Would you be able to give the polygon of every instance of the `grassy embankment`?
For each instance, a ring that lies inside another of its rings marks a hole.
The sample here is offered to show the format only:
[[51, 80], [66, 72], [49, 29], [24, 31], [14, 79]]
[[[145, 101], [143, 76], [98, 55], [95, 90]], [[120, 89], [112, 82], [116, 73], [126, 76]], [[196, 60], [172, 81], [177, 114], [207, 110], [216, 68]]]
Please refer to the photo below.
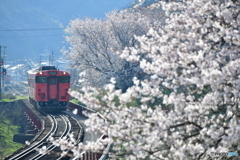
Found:
[[21, 99], [27, 99], [27, 96], [16, 96], [3, 94], [2, 96], [2, 100], [1, 98], [0, 102], [9, 102]]
[[8, 155], [12, 153], [16, 150], [20, 148], [22, 145], [22, 144], [14, 142], [13, 141], [13, 135], [18, 133], [19, 126], [13, 125], [9, 120], [5, 119], [2, 119], [0, 116], [0, 159], [2, 159]]
[[[7, 103], [3, 103], [5, 104], [0, 104], [0, 159], [2, 159], [13, 152], [18, 149], [23, 145], [15, 142], [13, 142], [13, 135], [18, 133], [20, 126], [20, 113], [21, 115], [20, 107], [16, 105], [18, 104], [11, 105]], [[27, 97], [2, 95], [3, 100], [0, 100], [0, 102], [10, 102], [19, 99], [24, 99]]]

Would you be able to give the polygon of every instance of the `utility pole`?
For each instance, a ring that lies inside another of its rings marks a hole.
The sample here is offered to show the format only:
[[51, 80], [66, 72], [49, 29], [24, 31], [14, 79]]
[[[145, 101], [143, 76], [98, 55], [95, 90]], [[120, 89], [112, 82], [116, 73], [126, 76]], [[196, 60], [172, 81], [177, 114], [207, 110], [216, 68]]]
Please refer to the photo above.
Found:
[[51, 56], [49, 54], [48, 64], [50, 67], [51, 63], [50, 65], [51, 61]]
[[42, 62], [41, 58], [41, 54], [40, 57], [39, 65], [40, 67]]
[[51, 55], [51, 60], [52, 66], [54, 66], [53, 63], [53, 49]]
[[[3, 46], [4, 50], [3, 53], [4, 53], [2, 57], [3, 63], [2, 72], [1, 70], [2, 76], [2, 86], [4, 89], [5, 92], [4, 83], [5, 85], [5, 80], [4, 76], [6, 75], [6, 68], [5, 70], [6, 65], [4, 59], [6, 56], [6, 46]], [[4, 74], [4, 72], [5, 72], [5, 73]]]
[[[1, 71], [2, 72], [3, 58], [2, 60], [1, 49], [1, 44], [0, 46], [0, 73]], [[0, 100], [2, 100], [2, 84], [1, 83], [2, 79], [2, 75], [0, 75]], [[1, 74], [2, 74], [3, 73], [1, 73]]]
[[[1, 46], [0, 44], [0, 100], [2, 100], [2, 81], [3, 79], [2, 70], [4, 66], [5, 51], [6, 46]], [[4, 48], [4, 56], [2, 56], [2, 52], [1, 54], [2, 48]]]

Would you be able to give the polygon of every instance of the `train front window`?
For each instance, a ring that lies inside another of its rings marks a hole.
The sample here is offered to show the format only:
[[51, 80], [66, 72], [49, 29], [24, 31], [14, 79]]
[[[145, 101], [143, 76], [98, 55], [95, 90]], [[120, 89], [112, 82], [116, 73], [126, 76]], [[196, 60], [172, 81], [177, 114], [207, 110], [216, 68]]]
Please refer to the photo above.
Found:
[[56, 78], [51, 78], [53, 77], [49, 78], [49, 84], [51, 85], [55, 85], [56, 83]]
[[58, 81], [60, 82], [58, 83], [70, 83], [70, 77], [68, 76], [60, 76]]
[[36, 83], [47, 83], [47, 77], [45, 76], [37, 76], [36, 79]]

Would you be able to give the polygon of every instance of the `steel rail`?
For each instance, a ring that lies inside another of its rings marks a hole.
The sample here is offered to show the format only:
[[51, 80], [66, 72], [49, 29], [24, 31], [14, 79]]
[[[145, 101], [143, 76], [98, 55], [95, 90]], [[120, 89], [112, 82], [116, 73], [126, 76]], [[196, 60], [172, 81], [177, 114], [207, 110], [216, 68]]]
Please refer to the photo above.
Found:
[[6, 85], [11, 93], [13, 94], [22, 95], [26, 94], [25, 91], [23, 93], [23, 90], [26, 90], [26, 88], [15, 82], [14, 82], [12, 86], [12, 84], [10, 85]]
[[[64, 115], [59, 115], [65, 124], [65, 126], [66, 126], [64, 131], [60, 137], [59, 139], [64, 137], [65, 136], [66, 136], [70, 133], [71, 129], [71, 123], [68, 118]], [[38, 160], [44, 157], [45, 156], [47, 155], [45, 154], [40, 154], [39, 152], [39, 154], [29, 160]], [[46, 149], [48, 152], [54, 151], [53, 150], [58, 146], [56, 146], [52, 144]]]
[[54, 122], [52, 117], [48, 115], [47, 117], [49, 118], [52, 124], [53, 124], [51, 129], [49, 133], [45, 135], [45, 137], [41, 139], [41, 140], [34, 144], [30, 147], [22, 152], [11, 158], [9, 159], [12, 160], [18, 160], [24, 157], [34, 151], [35, 151], [36, 148], [42, 145], [43, 141], [47, 139], [53, 131], [54, 130], [56, 125], [54, 125]]
[[[80, 141], [80, 140], [83, 135], [82, 136], [83, 132], [83, 128], [77, 119], [73, 117], [71, 117], [75, 122], [76, 120], [78, 127], [79, 125], [80, 131], [77, 136], [77, 138], [76, 141], [77, 139], [76, 143], [77, 145]], [[61, 155], [57, 160], [61, 160], [64, 156], [65, 155]]]

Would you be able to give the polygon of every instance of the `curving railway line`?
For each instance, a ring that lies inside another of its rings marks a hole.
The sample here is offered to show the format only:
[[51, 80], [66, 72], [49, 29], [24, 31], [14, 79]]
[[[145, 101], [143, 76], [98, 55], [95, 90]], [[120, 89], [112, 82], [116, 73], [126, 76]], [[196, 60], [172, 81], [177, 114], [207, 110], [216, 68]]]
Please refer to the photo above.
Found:
[[41, 117], [44, 121], [43, 127], [40, 133], [36, 136], [34, 140], [32, 140], [31, 144], [27, 145], [23, 148], [19, 149], [17, 152], [10, 156], [5, 158], [7, 160], [44, 160], [59, 159], [59, 160], [63, 158], [66, 159], [66, 157], [61, 156], [61, 152], [59, 148], [51, 143], [49, 140], [51, 137], [55, 139], [62, 138], [69, 138], [71, 135], [71, 133], [74, 133], [74, 137], [79, 143], [82, 139], [83, 133], [83, 129], [78, 120], [64, 113], [60, 114], [47, 114], [41, 113]]
[[[25, 106], [32, 112], [38, 116], [37, 124], [34, 126], [37, 127], [38, 131], [37, 135], [26, 145], [4, 159], [5, 160], [50, 160], [54, 159], [61, 160], [71, 159], [71, 155], [72, 155], [71, 151], [65, 150], [67, 154], [63, 155], [61, 149], [55, 143], [55, 145], [49, 140], [53, 139], [55, 140], [59, 139], [63, 139], [67, 140], [73, 137], [76, 141], [76, 146], [80, 142], [86, 143], [86, 141], [97, 141], [105, 136], [97, 133], [90, 133], [86, 131], [86, 127], [84, 122], [87, 118], [82, 116], [82, 113], [78, 113], [78, 115], [73, 114], [71, 110], [74, 109], [75, 105], [69, 108], [72, 109], [65, 111], [60, 114], [49, 114], [37, 112], [33, 106], [27, 100], [23, 100]], [[22, 95], [27, 95], [26, 87], [22, 84], [18, 83], [14, 83], [14, 85], [8, 86], [7, 85], [9, 94]], [[81, 153], [82, 157], [81, 160], [95, 160], [105, 156], [100, 153], [83, 152]], [[79, 112], [83, 112], [85, 109], [89, 112], [93, 112], [88, 109], [81, 106], [76, 106]], [[34, 116], [30, 115], [31, 121]]]

